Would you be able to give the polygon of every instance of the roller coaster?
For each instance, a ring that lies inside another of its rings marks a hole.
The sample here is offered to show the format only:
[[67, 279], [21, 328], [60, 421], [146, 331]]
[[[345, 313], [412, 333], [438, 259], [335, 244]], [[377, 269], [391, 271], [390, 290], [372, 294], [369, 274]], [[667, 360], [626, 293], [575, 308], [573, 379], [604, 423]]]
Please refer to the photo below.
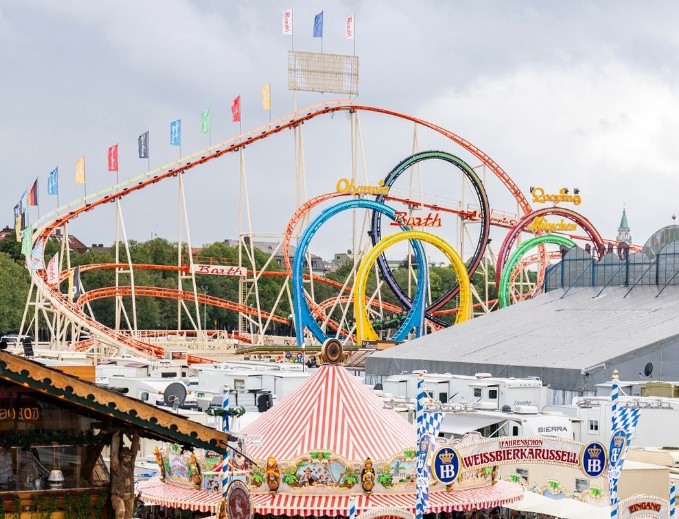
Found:
[[[49, 329], [49, 347], [54, 350], [92, 348], [101, 356], [128, 348], [154, 359], [168, 354], [167, 345], [149, 339], [151, 331], [137, 330], [135, 300], [144, 296], [178, 301], [178, 318], [175, 333], [196, 337], [186, 354], [188, 362], [212, 362], [204, 343], [215, 334], [200, 317], [201, 306], [208, 305], [238, 313], [238, 329], [226, 335], [233, 345], [256, 346], [313, 347], [334, 336], [351, 346], [379, 340], [403, 341], [453, 324], [444, 317], [454, 314], [454, 324], [498, 308], [498, 300], [489, 297], [489, 286], [502, 287], [501, 307], [534, 294], [540, 288], [547, 263], [561, 255], [544, 245], [583, 242], [593, 244], [595, 253], [606, 243], [591, 223], [577, 212], [558, 206], [534, 209], [519, 188], [497, 162], [473, 144], [445, 128], [406, 114], [356, 103], [349, 99], [316, 104], [77, 200], [42, 216], [33, 226], [33, 253], [27, 261], [32, 283], [20, 331]], [[245, 208], [245, 216], [238, 214], [238, 302], [200, 293], [190, 239], [184, 181], [186, 175], [198, 175], [202, 166], [228, 155], [239, 155], [239, 206]], [[116, 209], [115, 263], [81, 265], [80, 271], [115, 269], [115, 286], [84, 290], [75, 301], [59, 287], [72, 273], [68, 247], [62, 246], [59, 284], [48, 283], [44, 255], [48, 240], [58, 231], [67, 237], [73, 221], [112, 202]], [[131, 261], [123, 218], [122, 202], [132, 194], [152, 192], [157, 184], [178, 178], [180, 224], [178, 246], [187, 245], [188, 256], [179, 254], [176, 265], [135, 264]], [[264, 234], [254, 228], [252, 216], [258, 209], [247, 186], [246, 153], [285, 134], [284, 129], [293, 131], [295, 197], [281, 196], [281, 202], [293, 203], [287, 223], [278, 233]], [[307, 196], [306, 152], [303, 135], [304, 124], [334, 121], [335, 113], [346, 113], [350, 172], [339, 178], [324, 179], [336, 189]], [[344, 283], [328, 279], [311, 261], [312, 240], [331, 219], [350, 229], [344, 240], [352, 245], [346, 258], [352, 267]], [[404, 151], [376, 146], [397, 165], [380, 174], [367, 166], [361, 117], [381, 117], [412, 135]], [[528, 227], [536, 218], [551, 215], [572, 221], [575, 231], [561, 233], [565, 238], [534, 242], [538, 253], [527, 257], [528, 248], [520, 247], [526, 234], [542, 234]], [[436, 254], [455, 269], [455, 281], [432, 299], [430, 267]], [[176, 273], [177, 289], [137, 285], [134, 272], [149, 269]], [[116, 327], [101, 325], [88, 303], [103, 298], [116, 299]], [[273, 308], [262, 308], [258, 292], [262, 278], [279, 277], [282, 283]], [[409, 259], [406, 287], [397, 281], [387, 250]], [[273, 240], [271, 253], [264, 266], [256, 266], [254, 248], [261, 235]], [[272, 334], [274, 324], [289, 325], [293, 316], [295, 337], [279, 337]], [[331, 285], [337, 296], [317, 301], [315, 286]], [[469, 281], [474, 274], [484, 279], [484, 289], [475, 288]], [[383, 300], [382, 290], [396, 295], [397, 304]], [[527, 279], [524, 271], [532, 264], [538, 280]], [[191, 330], [181, 330], [181, 316], [189, 316]], [[490, 246], [492, 239], [502, 243], [497, 255]], [[278, 261], [284, 270], [276, 272], [266, 267]], [[438, 149], [421, 150], [424, 139]], [[371, 275], [376, 279], [372, 293], [367, 292]], [[510, 210], [491, 209], [491, 198], [497, 204]], [[87, 341], [77, 339], [84, 330], [90, 335]], [[295, 314], [282, 311], [282, 300]], [[385, 336], [384, 322], [393, 324]]]

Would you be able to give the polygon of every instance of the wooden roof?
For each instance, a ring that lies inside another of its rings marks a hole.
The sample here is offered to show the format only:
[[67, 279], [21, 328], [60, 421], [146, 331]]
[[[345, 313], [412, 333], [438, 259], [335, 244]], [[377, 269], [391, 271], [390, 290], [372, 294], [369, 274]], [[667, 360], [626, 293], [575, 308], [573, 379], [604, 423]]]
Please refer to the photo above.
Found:
[[67, 374], [34, 361], [0, 350], [0, 379], [13, 382], [49, 397], [66, 400], [65, 404], [88, 409], [91, 413], [101, 416], [104, 421], [112, 422], [119, 426], [128, 426], [137, 430], [140, 436], [220, 452], [226, 450], [228, 441], [237, 439], [234, 436], [189, 420], [183, 416], [100, 387], [92, 383]]

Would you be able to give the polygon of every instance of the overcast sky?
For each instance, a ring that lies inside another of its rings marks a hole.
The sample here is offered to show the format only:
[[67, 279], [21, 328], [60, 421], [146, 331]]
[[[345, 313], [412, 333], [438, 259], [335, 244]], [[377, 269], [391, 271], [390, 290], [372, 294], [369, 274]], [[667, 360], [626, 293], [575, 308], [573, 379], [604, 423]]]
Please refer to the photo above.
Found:
[[[671, 215], [679, 210], [679, 79], [679, 6], [676, 2], [588, 1], [337, 1], [241, 2], [212, 0], [0, 1], [0, 149], [2, 225], [12, 225], [12, 208], [36, 178], [40, 178], [39, 211], [43, 215], [57, 207], [57, 198], [46, 194], [47, 174], [58, 165], [61, 205], [116, 183], [116, 174], [107, 172], [107, 147], [119, 144], [120, 182], [146, 172], [148, 161], [137, 158], [137, 136], [149, 130], [151, 169], [178, 158], [180, 149], [169, 145], [169, 123], [182, 119], [182, 156], [266, 123], [270, 115], [261, 106], [260, 86], [271, 82], [273, 120], [294, 111], [293, 96], [287, 85], [287, 62], [289, 50], [358, 55], [360, 62], [359, 103], [408, 114], [450, 129], [488, 154], [528, 196], [529, 186], [541, 186], [553, 193], [563, 186], [580, 188], [583, 204], [573, 208], [585, 215], [605, 237], [614, 239], [625, 206], [634, 242], [642, 244], [655, 230], [672, 223]], [[296, 207], [293, 132], [286, 132], [244, 149], [242, 167], [238, 155], [215, 160], [184, 175], [192, 245], [232, 238], [249, 224], [239, 220], [239, 178], [244, 171], [254, 232], [279, 236]], [[361, 174], [374, 184], [415, 149], [446, 149], [478, 167], [479, 162], [460, 147], [419, 130], [415, 140], [412, 124], [376, 114], [360, 113]], [[351, 135], [345, 113], [315, 119], [302, 127], [308, 198], [333, 190], [338, 177], [351, 176]], [[176, 242], [178, 235], [178, 179], [170, 179], [121, 201], [127, 237], [145, 241], [156, 234]], [[70, 231], [87, 244], [113, 242], [116, 222], [113, 203], [75, 220]], [[486, 180], [492, 209], [517, 212], [516, 204], [490, 172]], [[333, 236], [315, 248], [326, 259], [351, 245], [351, 238]], [[297, 108], [344, 96], [334, 94], [300, 93], [296, 97]], [[86, 160], [86, 187], [74, 183], [75, 162], [83, 154]], [[287, 7], [294, 10], [293, 37], [282, 35], [282, 13]], [[237, 94], [242, 96], [242, 127], [231, 121], [230, 105]], [[212, 136], [200, 133], [200, 114], [208, 106], [212, 113]], [[314, 14], [324, 11], [324, 38], [312, 38]], [[343, 27], [349, 14], [355, 14], [355, 40], [346, 40]], [[36, 221], [39, 208], [31, 208], [31, 220]]]

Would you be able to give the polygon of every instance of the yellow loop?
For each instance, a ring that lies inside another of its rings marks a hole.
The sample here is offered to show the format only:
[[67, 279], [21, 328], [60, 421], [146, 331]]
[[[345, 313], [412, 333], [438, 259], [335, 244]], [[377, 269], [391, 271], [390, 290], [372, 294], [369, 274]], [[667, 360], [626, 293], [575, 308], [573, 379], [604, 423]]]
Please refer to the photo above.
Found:
[[356, 341], [359, 346], [363, 340], [375, 340], [379, 339], [368, 317], [365, 301], [365, 294], [368, 277], [371, 270], [380, 254], [387, 248], [401, 241], [413, 239], [428, 242], [442, 251], [451, 262], [455, 270], [460, 286], [459, 298], [460, 304], [455, 323], [458, 324], [467, 320], [471, 317], [472, 299], [469, 276], [467, 270], [458, 253], [443, 239], [433, 234], [424, 231], [412, 230], [391, 235], [380, 240], [367, 254], [361, 262], [356, 275], [356, 281], [354, 293], [354, 314], [356, 322]]

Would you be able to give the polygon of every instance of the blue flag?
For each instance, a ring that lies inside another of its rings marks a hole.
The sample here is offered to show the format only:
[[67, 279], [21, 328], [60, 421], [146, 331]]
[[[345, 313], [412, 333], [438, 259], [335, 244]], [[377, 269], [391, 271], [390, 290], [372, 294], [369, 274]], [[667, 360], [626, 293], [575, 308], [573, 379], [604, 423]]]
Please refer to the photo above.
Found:
[[149, 158], [149, 130], [138, 137], [138, 152], [139, 158]]
[[58, 195], [59, 190], [58, 189], [58, 165], [50, 172], [47, 181], [47, 191], [48, 195]]
[[323, 38], [323, 11], [319, 12], [321, 13], [316, 14], [314, 18], [313, 35], [314, 38], [318, 37]]
[[170, 144], [174, 146], [181, 146], [181, 120], [176, 120], [170, 123]]

